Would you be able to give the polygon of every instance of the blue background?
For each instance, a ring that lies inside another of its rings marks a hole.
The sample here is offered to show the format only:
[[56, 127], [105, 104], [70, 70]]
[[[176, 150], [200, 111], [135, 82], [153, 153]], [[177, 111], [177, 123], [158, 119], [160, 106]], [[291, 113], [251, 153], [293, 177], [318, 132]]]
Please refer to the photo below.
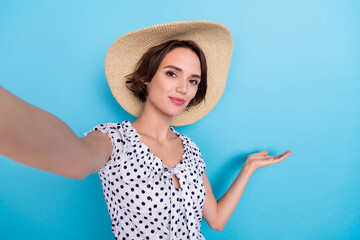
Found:
[[[194, 140], [200, 148], [207, 165], [206, 170], [216, 198], [220, 198], [229, 187], [249, 154], [266, 150], [273, 156], [288, 150], [294, 151], [284, 162], [259, 169], [252, 175], [237, 208], [222, 232], [211, 230], [204, 220], [201, 228], [206, 239], [293, 239], [360, 239], [360, 108], [360, 1], [286, 1], [282, 0], [228, 1], [189, 1], [129, 1], [27, 1], [1, 0], [0, 5], [0, 84], [19, 97], [57, 116], [67, 123], [79, 137], [98, 123], [135, 120], [117, 104], [108, 87], [104, 72], [104, 60], [107, 49], [114, 40], [127, 32], [152, 25], [184, 20], [210, 20], [222, 23], [233, 32], [234, 50], [224, 95], [212, 112], [197, 123], [176, 129]], [[110, 221], [98, 176], [94, 174], [82, 180], [73, 180], [28, 167], [0, 156], [0, 239], [113, 239]]]

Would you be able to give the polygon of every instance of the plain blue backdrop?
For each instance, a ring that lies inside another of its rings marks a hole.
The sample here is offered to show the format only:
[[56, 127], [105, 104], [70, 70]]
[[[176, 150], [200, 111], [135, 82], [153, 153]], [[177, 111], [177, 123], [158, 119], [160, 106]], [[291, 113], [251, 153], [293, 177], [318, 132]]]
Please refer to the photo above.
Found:
[[[197, 20], [213, 20], [225, 25], [233, 32], [234, 50], [224, 95], [212, 112], [195, 124], [176, 129], [194, 140], [200, 148], [207, 166], [206, 171], [217, 200], [226, 192], [249, 154], [266, 150], [273, 156], [288, 150], [294, 151], [284, 162], [257, 170], [251, 177], [238, 205], [223, 231], [219, 232], [211, 229], [204, 220], [201, 229], [206, 239], [287, 240], [360, 239], [360, 70], [360, 1], [315, 0], [295, 1], [273, 0], [235, 1], [223, 0], [179, 1], [159, 0], [145, 1], [116, 0], [100, 1], [29, 1], [1, 0], [0, 5], [0, 85], [25, 100], [57, 116], [69, 125], [79, 137], [98, 123], [135, 120], [117, 104], [108, 87], [104, 72], [104, 60], [107, 49], [114, 40], [127, 32], [152, 25], [176, 21]], [[79, 240], [112, 239], [111, 224], [98, 175], [93, 174], [83, 180], [69, 179], [22, 165], [0, 156], [0, 239], [75, 239]]]

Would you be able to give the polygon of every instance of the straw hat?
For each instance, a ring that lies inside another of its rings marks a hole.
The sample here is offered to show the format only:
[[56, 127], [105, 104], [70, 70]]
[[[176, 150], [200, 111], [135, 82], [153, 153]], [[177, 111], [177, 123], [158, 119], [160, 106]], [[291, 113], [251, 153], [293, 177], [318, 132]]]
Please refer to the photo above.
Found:
[[152, 47], [160, 44], [169, 40], [192, 40], [201, 48], [205, 55], [207, 63], [207, 90], [205, 98], [200, 104], [191, 107], [177, 116], [173, 117], [171, 125], [175, 126], [179, 126], [191, 124], [199, 120], [208, 114], [215, 106], [221, 97], [224, 91], [233, 48], [233, 42], [230, 30], [220, 23], [209, 21], [183, 21], [152, 26], [134, 31], [126, 34], [115, 40], [109, 48], [106, 55], [105, 62], [105, 74], [112, 93], [115, 98], [122, 107], [128, 112], [136, 117], [140, 116], [144, 104], [126, 87], [126, 80], [125, 76], [133, 72], [136, 64], [144, 53]]

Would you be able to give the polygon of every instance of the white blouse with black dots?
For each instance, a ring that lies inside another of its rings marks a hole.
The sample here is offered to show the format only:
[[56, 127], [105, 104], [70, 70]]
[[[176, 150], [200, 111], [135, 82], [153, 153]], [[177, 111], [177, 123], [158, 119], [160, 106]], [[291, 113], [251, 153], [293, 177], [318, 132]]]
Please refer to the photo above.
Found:
[[[202, 175], [206, 165], [202, 158], [199, 148], [187, 137], [177, 132], [171, 126], [171, 130], [181, 138], [184, 148], [184, 153], [181, 161], [173, 168], [163, 165], [161, 159], [154, 155], [145, 144], [140, 141], [140, 136], [129, 121], [125, 121], [120, 124], [110, 122], [97, 125], [91, 130], [84, 133], [85, 137], [91, 131], [99, 130], [108, 135], [112, 142], [113, 148], [111, 158], [108, 162], [98, 173], [102, 183], [105, 198], [112, 223], [112, 230], [116, 239], [172, 239], [204, 239], [200, 229], [202, 218], [202, 209], [205, 198], [205, 190]], [[176, 188], [171, 178], [174, 173], [179, 180], [181, 189]]]

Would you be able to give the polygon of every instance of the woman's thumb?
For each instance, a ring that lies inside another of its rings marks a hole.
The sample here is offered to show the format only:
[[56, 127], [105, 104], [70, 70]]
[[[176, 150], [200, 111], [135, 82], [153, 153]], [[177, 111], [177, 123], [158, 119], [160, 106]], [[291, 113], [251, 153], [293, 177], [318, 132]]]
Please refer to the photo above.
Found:
[[266, 156], [268, 153], [268, 151], [266, 150], [263, 151], [258, 153], [259, 155]]

